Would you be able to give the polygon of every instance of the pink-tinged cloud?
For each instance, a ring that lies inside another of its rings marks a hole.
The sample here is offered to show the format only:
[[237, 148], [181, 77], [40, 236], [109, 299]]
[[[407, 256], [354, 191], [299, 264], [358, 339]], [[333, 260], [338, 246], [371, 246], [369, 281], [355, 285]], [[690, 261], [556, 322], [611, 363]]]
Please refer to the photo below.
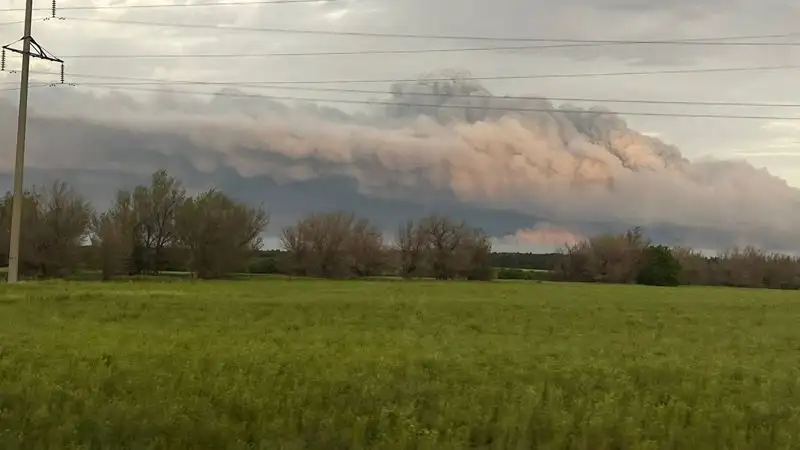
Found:
[[[612, 230], [621, 231], [638, 226], [662, 237], [662, 242], [721, 249], [744, 244], [780, 251], [795, 250], [800, 239], [800, 192], [779, 178], [742, 161], [690, 161], [675, 147], [629, 128], [624, 120], [604, 109], [557, 105], [545, 99], [498, 97], [461, 73], [442, 73], [411, 83], [397, 83], [373, 110], [351, 113], [318, 105], [286, 105], [264, 98], [235, 98], [231, 89], [209, 102], [161, 94], [153, 101], [98, 97], [75, 90], [53, 90], [44, 115], [53, 118], [30, 135], [30, 167], [52, 170], [134, 170], [143, 175], [174, 159], [185, 161], [186, 170], [225, 174], [226, 179], [269, 179], [281, 185], [347, 179], [362, 197], [410, 201], [433, 212], [450, 201], [471, 208], [518, 214], [525, 218], [500, 228], [502, 233], [539, 220], [570, 227], [569, 231], [550, 224], [519, 231], [515, 242], [558, 247], [581, 240], [577, 230], [588, 236]], [[16, 129], [16, 106], [10, 102], [0, 105], [0, 134], [13, 135]], [[11, 171], [12, 158], [0, 158], [0, 170]], [[13, 140], [0, 145], [7, 155], [13, 154]]]
[[513, 236], [516, 241], [521, 244], [543, 246], [558, 246], [573, 245], [581, 241], [585, 240], [585, 237], [578, 234], [573, 233], [566, 229], [553, 227], [544, 227], [540, 228], [519, 229]]

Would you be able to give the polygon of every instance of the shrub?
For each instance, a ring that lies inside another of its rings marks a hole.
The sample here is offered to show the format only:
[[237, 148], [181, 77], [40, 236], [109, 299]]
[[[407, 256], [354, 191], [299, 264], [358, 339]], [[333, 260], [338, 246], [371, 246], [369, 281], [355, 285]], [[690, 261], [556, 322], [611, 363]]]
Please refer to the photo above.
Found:
[[673, 254], [670, 248], [662, 245], [655, 246], [651, 245], [645, 249], [642, 268], [637, 277], [637, 284], [656, 286], [678, 286], [682, 269], [679, 261]]

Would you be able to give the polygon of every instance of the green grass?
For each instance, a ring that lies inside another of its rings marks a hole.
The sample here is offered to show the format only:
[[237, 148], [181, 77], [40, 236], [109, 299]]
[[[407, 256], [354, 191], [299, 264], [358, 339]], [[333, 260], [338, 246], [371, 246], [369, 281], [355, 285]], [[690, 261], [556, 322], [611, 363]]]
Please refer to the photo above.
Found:
[[800, 296], [793, 292], [695, 288], [660, 289], [630, 286], [602, 286], [536, 283], [337, 282], [265, 279], [249, 281], [98, 284], [56, 282], [0, 287], [0, 447], [4, 449], [441, 449], [487, 448], [506, 449], [800, 449]]

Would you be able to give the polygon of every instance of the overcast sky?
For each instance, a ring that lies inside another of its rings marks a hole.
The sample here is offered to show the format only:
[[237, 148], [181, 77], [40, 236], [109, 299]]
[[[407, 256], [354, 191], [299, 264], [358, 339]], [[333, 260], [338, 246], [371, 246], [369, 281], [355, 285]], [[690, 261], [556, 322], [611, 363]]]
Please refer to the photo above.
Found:
[[[61, 21], [42, 21], [50, 4], [39, 0], [33, 34], [38, 42], [56, 55], [66, 57], [67, 82], [97, 82], [101, 79], [71, 78], [70, 74], [122, 76], [179, 80], [252, 82], [360, 79], [414, 79], [421, 73], [449, 69], [467, 70], [477, 77], [542, 74], [697, 69], [800, 64], [800, 47], [651, 45], [601, 46], [511, 51], [452, 52], [408, 54], [215, 58], [88, 58], [97, 55], [288, 53], [363, 50], [506, 46], [526, 43], [433, 39], [409, 39], [156, 26], [99, 22], [108, 20], [308, 30], [363, 31], [392, 33], [561, 39], [630, 40], [712, 39], [798, 32], [795, 37], [742, 40], [750, 42], [800, 42], [800, 4], [790, 0], [678, 0], [667, 2], [624, 0], [341, 0], [325, 3], [135, 9], [67, 10], [69, 6], [143, 5], [170, 1], [59, 1]], [[799, 69], [762, 71], [536, 79], [484, 82], [493, 94], [575, 98], [790, 103], [800, 103]], [[744, 159], [787, 180], [791, 185], [800, 187], [800, 120], [759, 120], [624, 116], [631, 128], [678, 146], [686, 158]], [[800, 117], [798, 108], [658, 105], [571, 102], [583, 106], [599, 104], [621, 112], [668, 112]], [[269, 89], [241, 89], [265, 94], [319, 98], [370, 99], [376, 95]], [[42, 88], [31, 92], [31, 108], [46, 111], [52, 90]], [[0, 38], [5, 44], [21, 37], [22, 24], [0, 25]], [[388, 91], [389, 82], [323, 86]], [[23, 12], [0, 12], [0, 23], [21, 21]], [[58, 72], [58, 66], [36, 61], [33, 70]], [[0, 88], [13, 87], [14, 75], [2, 74]], [[24, 8], [24, 0], [5, 1], [9, 8]], [[10, 158], [13, 142], [4, 138], [6, 160]], [[58, 77], [35, 74], [33, 80], [50, 81]], [[18, 58], [8, 55], [8, 67], [18, 67]], [[338, 108], [351, 112], [359, 106], [334, 104]], [[153, 94], [132, 91], [124, 94], [139, 97]], [[48, 160], [42, 154], [30, 164]]]

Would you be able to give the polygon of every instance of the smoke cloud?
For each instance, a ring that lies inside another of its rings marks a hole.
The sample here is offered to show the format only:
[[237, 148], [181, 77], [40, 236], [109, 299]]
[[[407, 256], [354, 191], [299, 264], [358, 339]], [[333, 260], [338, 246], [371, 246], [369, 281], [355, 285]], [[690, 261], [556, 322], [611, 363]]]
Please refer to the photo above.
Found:
[[[777, 250], [792, 250], [800, 237], [800, 192], [782, 180], [741, 161], [688, 161], [676, 147], [633, 130], [621, 118], [602, 109], [581, 110], [571, 105], [555, 105], [546, 99], [520, 99], [493, 96], [485, 87], [457, 72], [436, 73], [412, 83], [396, 83], [381, 101], [390, 103], [365, 112], [349, 113], [338, 109], [307, 104], [291, 106], [266, 99], [217, 97], [210, 101], [161, 94], [145, 103], [117, 94], [102, 98], [74, 92], [60, 94], [42, 112], [37, 134], [32, 134], [32, 166], [51, 169], [116, 170], [143, 173], [180, 158], [194, 172], [234, 171], [242, 179], [265, 177], [287, 187], [329, 179], [351, 179], [362, 198], [408, 202], [429, 210], [454, 202], [490, 215], [517, 214], [531, 219], [531, 224], [509, 224], [508, 234], [519, 228], [518, 238], [541, 244], [642, 225], [658, 241], [713, 248], [748, 245]], [[2, 135], [13, 131], [13, 106], [0, 109]], [[13, 140], [4, 139], [3, 167], [10, 168]], [[538, 220], [550, 224], [541, 229]]]
[[565, 229], [541, 225], [534, 228], [521, 229], [512, 235], [504, 238], [503, 241], [517, 245], [530, 246], [538, 246], [562, 248], [576, 244], [585, 239], [585, 236], [575, 234]]

